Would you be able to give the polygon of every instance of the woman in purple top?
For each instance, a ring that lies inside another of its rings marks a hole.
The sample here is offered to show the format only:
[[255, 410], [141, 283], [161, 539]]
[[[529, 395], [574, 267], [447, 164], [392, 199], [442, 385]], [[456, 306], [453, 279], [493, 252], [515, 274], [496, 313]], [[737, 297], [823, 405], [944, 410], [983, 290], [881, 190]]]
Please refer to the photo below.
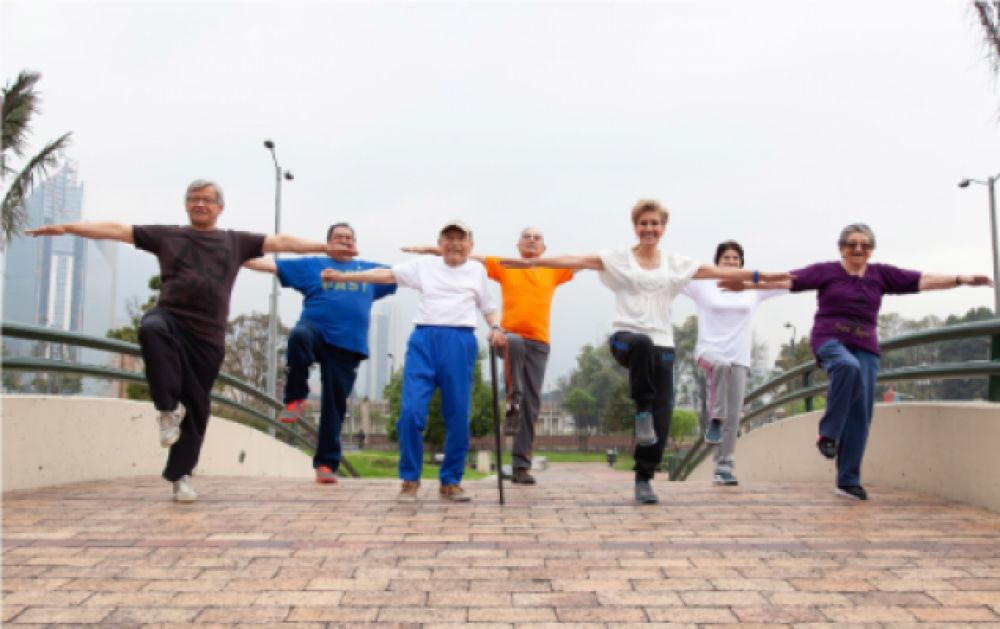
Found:
[[883, 295], [899, 295], [963, 285], [992, 286], [993, 282], [989, 277], [980, 275], [935, 275], [900, 269], [890, 265], [868, 262], [875, 247], [875, 235], [866, 224], [852, 224], [842, 230], [838, 243], [842, 259], [837, 262], [817, 263], [792, 272], [794, 280], [776, 283], [758, 284], [752, 288], [789, 288], [793, 293], [816, 289], [818, 306], [810, 339], [813, 352], [830, 381], [825, 412], [819, 423], [818, 449], [824, 457], [837, 460], [837, 495], [856, 500], [867, 500], [867, 495], [860, 482], [860, 471], [872, 416], [880, 352], [877, 334], [878, 316]]

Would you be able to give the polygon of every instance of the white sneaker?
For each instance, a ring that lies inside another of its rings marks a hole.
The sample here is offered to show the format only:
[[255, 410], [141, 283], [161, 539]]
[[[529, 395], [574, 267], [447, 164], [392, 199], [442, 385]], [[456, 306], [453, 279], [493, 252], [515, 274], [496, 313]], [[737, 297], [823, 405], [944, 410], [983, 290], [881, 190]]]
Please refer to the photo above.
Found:
[[191, 477], [186, 475], [177, 481], [173, 481], [174, 496], [174, 500], [178, 502], [192, 502], [196, 501], [198, 496], [191, 484]]
[[177, 410], [171, 411], [161, 411], [158, 419], [159, 425], [159, 434], [161, 446], [165, 448], [169, 447], [178, 441], [180, 434], [179, 426], [185, 415], [186, 409], [182, 404], [178, 404]]

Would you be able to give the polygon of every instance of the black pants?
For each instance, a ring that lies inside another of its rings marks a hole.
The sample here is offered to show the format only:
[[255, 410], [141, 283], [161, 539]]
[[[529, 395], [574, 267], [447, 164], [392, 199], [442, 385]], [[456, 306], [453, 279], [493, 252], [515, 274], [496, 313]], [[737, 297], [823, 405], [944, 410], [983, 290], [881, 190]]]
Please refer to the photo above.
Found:
[[636, 481], [647, 481], [654, 477], [655, 469], [661, 463], [669, 435], [674, 397], [673, 382], [674, 348], [654, 346], [649, 336], [622, 331], [613, 333], [610, 339], [611, 352], [617, 362], [629, 370], [630, 396], [636, 404], [638, 412], [651, 412], [657, 441], [654, 445], [644, 446], [636, 445], [634, 453], [634, 468]]
[[173, 411], [180, 402], [185, 406], [186, 414], [180, 426], [180, 439], [171, 446], [163, 476], [167, 481], [175, 481], [191, 473], [198, 461], [210, 414], [210, 393], [221, 368], [225, 349], [194, 336], [188, 327], [175, 316], [160, 308], [153, 308], [144, 315], [140, 325], [139, 338], [150, 393], [157, 411]]

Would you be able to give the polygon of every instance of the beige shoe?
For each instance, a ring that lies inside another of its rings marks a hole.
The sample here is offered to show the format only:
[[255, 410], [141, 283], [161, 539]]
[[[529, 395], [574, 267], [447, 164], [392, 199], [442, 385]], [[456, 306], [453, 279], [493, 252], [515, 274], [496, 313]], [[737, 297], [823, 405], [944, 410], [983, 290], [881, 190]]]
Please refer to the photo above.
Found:
[[470, 501], [470, 496], [466, 493], [464, 491], [459, 484], [452, 484], [448, 485], [441, 485], [439, 493], [441, 498], [459, 502]]
[[397, 502], [406, 503], [413, 503], [417, 501], [417, 493], [420, 486], [420, 481], [403, 481], [401, 490], [397, 498]]

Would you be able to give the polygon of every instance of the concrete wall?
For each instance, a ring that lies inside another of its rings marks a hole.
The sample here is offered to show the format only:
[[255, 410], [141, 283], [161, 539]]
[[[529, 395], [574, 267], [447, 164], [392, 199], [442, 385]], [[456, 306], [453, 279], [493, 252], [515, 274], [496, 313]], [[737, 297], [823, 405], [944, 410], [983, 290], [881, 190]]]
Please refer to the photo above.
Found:
[[[862, 483], [868, 487], [891, 487], [944, 497], [1000, 512], [1000, 405], [984, 403], [902, 403], [876, 405], [868, 446], [862, 470]], [[834, 464], [818, 455], [815, 445], [821, 412], [814, 412], [772, 424], [745, 435], [737, 442], [735, 474], [742, 483], [759, 481], [829, 482], [832, 491], [835, 485]], [[709, 457], [689, 476], [689, 480], [711, 480], [713, 465]]]
[[[167, 450], [159, 446], [157, 414], [151, 403], [98, 398], [31, 396], [2, 396], [2, 488], [4, 492], [35, 488], [64, 483], [145, 475], [160, 475], [165, 464]], [[197, 471], [200, 475], [231, 476], [313, 477], [311, 459], [304, 453], [253, 429], [222, 419], [212, 417]]]

